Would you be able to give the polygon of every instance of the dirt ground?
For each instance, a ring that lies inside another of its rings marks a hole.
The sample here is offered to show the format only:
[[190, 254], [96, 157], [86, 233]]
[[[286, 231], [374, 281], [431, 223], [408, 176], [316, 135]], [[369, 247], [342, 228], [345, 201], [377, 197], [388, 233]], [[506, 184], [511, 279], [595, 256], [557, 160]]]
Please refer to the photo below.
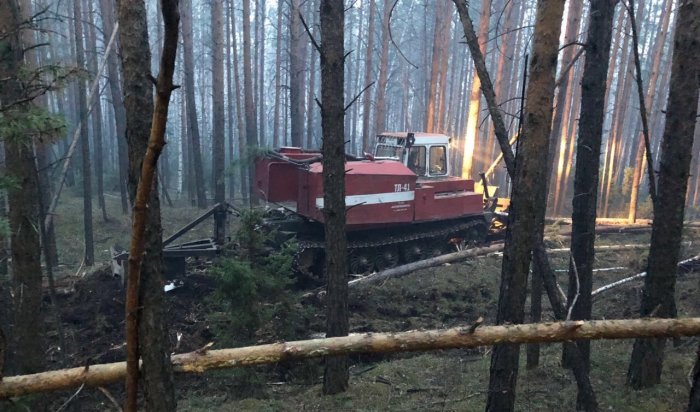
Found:
[[[352, 358], [350, 389], [347, 393], [332, 397], [320, 396], [321, 360], [176, 377], [180, 411], [272, 410], [368, 410], [483, 410], [488, 379], [490, 351], [484, 348], [475, 350], [456, 350], [394, 355], [361, 355]], [[351, 333], [441, 328], [467, 324], [482, 315], [486, 324], [493, 324], [497, 308], [501, 255], [492, 255], [420, 271], [398, 279], [390, 279], [381, 284], [352, 291], [350, 295]], [[50, 369], [62, 365], [82, 365], [124, 360], [123, 313], [124, 292], [119, 280], [113, 278], [107, 265], [94, 272], [76, 280], [72, 292], [61, 294], [57, 302], [65, 330], [68, 359], [62, 362], [58, 353], [54, 325], [48, 316]], [[681, 410], [687, 401], [688, 386], [685, 377], [692, 365], [698, 343], [696, 338], [667, 345], [666, 371], [661, 386], [645, 392], [632, 392], [624, 384], [631, 341], [599, 341], [592, 344], [592, 379], [603, 410]], [[206, 272], [210, 262], [190, 260], [186, 275], [178, 280], [183, 286], [167, 294], [170, 337], [173, 352], [182, 353], [197, 349], [211, 341], [217, 349], [219, 340], [212, 324], [209, 297], [216, 288], [215, 282]], [[575, 401], [575, 386], [571, 374], [559, 365], [560, 345], [543, 345], [540, 368], [526, 371], [523, 365], [519, 382], [518, 410], [571, 410]], [[600, 319], [637, 317], [642, 282], [632, 282], [601, 295], [594, 303], [594, 317]], [[595, 273], [595, 288], [638, 272], [643, 267], [646, 251], [597, 252], [594, 268], [622, 268]], [[680, 316], [700, 316], [697, 273], [679, 275], [677, 290]], [[85, 388], [72, 401], [77, 410], [100, 411], [115, 408], [97, 389]], [[306, 329], [295, 338], [304, 339], [323, 332], [323, 308], [307, 305], [304, 310]], [[627, 234], [609, 234], [599, 237], [597, 244], [624, 244], [649, 243], [649, 232]], [[566, 269], [567, 254], [558, 253], [551, 256], [553, 269]], [[52, 404], [59, 407], [74, 391], [52, 394]], [[698, 244], [684, 245], [683, 258], [700, 253]], [[112, 385], [108, 389], [118, 400], [122, 395], [121, 385]], [[260, 343], [276, 340], [274, 334], [262, 333]], [[555, 237], [550, 246], [566, 245], [566, 239]], [[566, 291], [567, 273], [559, 271], [562, 288]], [[552, 319], [549, 305], [544, 303], [544, 319]], [[686, 241], [697, 240], [697, 232], [687, 232]], [[293, 290], [299, 296], [305, 291]]]

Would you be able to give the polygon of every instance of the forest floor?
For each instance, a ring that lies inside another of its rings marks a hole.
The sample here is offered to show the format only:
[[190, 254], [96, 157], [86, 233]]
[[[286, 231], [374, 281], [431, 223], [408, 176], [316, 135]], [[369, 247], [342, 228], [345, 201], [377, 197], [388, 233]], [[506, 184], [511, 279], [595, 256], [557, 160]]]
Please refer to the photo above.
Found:
[[[360, 355], [352, 357], [350, 388], [345, 394], [329, 397], [321, 396], [322, 363], [316, 360], [176, 377], [180, 411], [242, 411], [419, 410], [463, 411], [484, 410], [490, 358], [489, 348], [466, 350], [450, 350], [398, 355]], [[51, 348], [48, 353], [52, 368], [124, 360], [123, 327], [123, 287], [109, 270], [109, 247], [115, 243], [128, 247], [129, 219], [120, 214], [116, 200], [108, 198], [111, 220], [105, 223], [95, 217], [96, 267], [89, 270], [81, 268], [82, 244], [81, 216], [67, 212], [78, 207], [79, 198], [67, 197], [58, 212], [57, 223], [63, 282], [69, 285], [58, 301], [66, 337], [68, 359], [62, 361], [56, 350], [56, 335], [51, 318], [47, 319]], [[468, 324], [483, 315], [486, 324], [494, 324], [498, 295], [501, 255], [493, 255], [419, 271], [398, 279], [388, 279], [385, 283], [350, 291], [351, 333], [442, 328]], [[646, 391], [633, 391], [624, 385], [632, 341], [596, 341], [592, 343], [592, 382], [602, 410], [629, 411], [673, 411], [685, 408], [689, 389], [686, 377], [694, 361], [699, 338], [688, 338], [667, 345], [667, 356], [661, 385]], [[214, 341], [214, 348], [224, 347], [211, 314], [211, 298], [217, 286], [215, 280], [206, 274], [211, 262], [189, 261], [182, 287], [167, 294], [171, 344], [175, 353], [189, 352]], [[574, 410], [576, 387], [571, 372], [560, 367], [561, 345], [541, 345], [540, 367], [526, 371], [522, 349], [517, 410]], [[637, 318], [642, 285], [638, 280], [601, 294], [594, 302], [594, 318], [601, 319]], [[620, 252], [601, 251], [597, 253], [594, 268], [624, 268], [595, 273], [594, 288], [642, 271], [646, 251], [632, 250]], [[678, 317], [700, 316], [698, 273], [680, 275], [677, 287]], [[304, 318], [294, 337], [301, 340], [323, 331], [324, 309], [308, 304], [296, 303]], [[165, 236], [203, 213], [196, 208], [162, 208]], [[98, 390], [86, 388], [73, 401], [80, 410], [108, 410], [114, 407]], [[599, 235], [596, 245], [649, 243], [649, 232]], [[554, 269], [567, 269], [567, 255], [559, 252], [551, 257]], [[684, 245], [682, 259], [700, 253], [700, 244]], [[208, 237], [211, 232], [211, 223], [205, 223], [191, 237]], [[55, 402], [59, 407], [74, 391], [56, 393]], [[257, 337], [260, 343], [276, 341], [274, 334], [264, 333]], [[113, 385], [108, 388], [118, 400], [122, 395], [122, 385]], [[686, 241], [698, 240], [698, 231], [687, 231]], [[567, 288], [567, 273], [559, 271], [562, 288]], [[544, 320], [552, 320], [548, 303], [544, 304]], [[553, 243], [566, 246], [566, 238], [555, 238]], [[548, 234], [559, 230], [550, 225]]]

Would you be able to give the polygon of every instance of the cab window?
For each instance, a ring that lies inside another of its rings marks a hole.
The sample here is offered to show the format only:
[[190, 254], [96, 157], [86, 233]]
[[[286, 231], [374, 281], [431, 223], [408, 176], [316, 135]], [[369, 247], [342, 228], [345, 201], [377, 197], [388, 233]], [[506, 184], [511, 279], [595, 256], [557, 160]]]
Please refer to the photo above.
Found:
[[431, 175], [446, 175], [447, 173], [446, 146], [434, 146], [430, 148], [430, 153], [429, 160], [430, 168], [429, 170]]
[[416, 175], [421, 176], [426, 175], [426, 148], [423, 146], [414, 146], [410, 148], [408, 155], [407, 167], [413, 171]]

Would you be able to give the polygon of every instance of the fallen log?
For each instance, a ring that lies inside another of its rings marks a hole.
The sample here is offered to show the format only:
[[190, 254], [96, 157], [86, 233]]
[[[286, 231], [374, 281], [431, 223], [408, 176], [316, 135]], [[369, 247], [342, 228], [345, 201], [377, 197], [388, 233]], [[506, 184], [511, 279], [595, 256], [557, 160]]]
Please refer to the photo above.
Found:
[[377, 282], [390, 278], [399, 277], [406, 275], [415, 271], [461, 260], [471, 257], [482, 256], [491, 253], [498, 252], [503, 250], [503, 244], [499, 243], [484, 247], [474, 248], [460, 251], [410, 263], [365, 276], [348, 282], [350, 288]]
[[[630, 320], [575, 321], [480, 327], [467, 326], [443, 330], [413, 331], [394, 333], [368, 333], [342, 337], [286, 342], [239, 348], [215, 350], [201, 350], [172, 356], [174, 371], [180, 373], [199, 373], [215, 369], [224, 369], [276, 363], [285, 361], [362, 353], [393, 353], [476, 347], [507, 343], [513, 344], [562, 342], [576, 340], [618, 339], [695, 336], [700, 335], [700, 318], [668, 319], [647, 318]], [[126, 373], [126, 362], [117, 362], [44, 372], [38, 374], [5, 377], [0, 383], [0, 399], [35, 393], [69, 389], [83, 385], [97, 387], [122, 381]]]
[[[349, 281], [347, 285], [351, 288], [378, 282], [391, 278], [399, 277], [407, 275], [415, 271], [461, 260], [472, 257], [482, 256], [503, 251], [503, 244], [499, 243], [484, 247], [480, 247], [456, 252], [414, 262], [388, 269]], [[603, 245], [594, 247], [596, 251], [615, 251], [641, 249], [648, 249], [649, 244], [630, 244], [626, 245]], [[569, 252], [570, 248], [558, 248], [554, 249], [548, 249], [547, 252], [556, 253]], [[317, 294], [323, 295], [323, 290]]]
[[[644, 271], [635, 275], [625, 278], [601, 287], [593, 291], [592, 291], [591, 295], [594, 297], [599, 294], [614, 288], [621, 285], [635, 280], [644, 278], [648, 272]], [[677, 266], [679, 271], [690, 272], [697, 269], [700, 269], [700, 254], [690, 258], [679, 262]]]

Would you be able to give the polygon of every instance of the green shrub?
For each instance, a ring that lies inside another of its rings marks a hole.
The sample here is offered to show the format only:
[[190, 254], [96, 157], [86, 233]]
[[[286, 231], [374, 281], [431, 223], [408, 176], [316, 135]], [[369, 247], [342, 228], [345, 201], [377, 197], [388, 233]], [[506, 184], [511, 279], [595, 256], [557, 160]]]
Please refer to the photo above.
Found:
[[233, 344], [247, 344], [252, 342], [257, 335], [268, 335], [277, 339], [290, 337], [297, 322], [289, 320], [295, 317], [295, 301], [291, 298], [288, 290], [293, 281], [293, 261], [296, 249], [294, 242], [287, 242], [277, 249], [270, 246], [269, 238], [275, 235], [261, 231], [261, 214], [256, 211], [247, 211], [242, 214], [239, 229], [235, 236], [237, 246], [234, 250], [233, 256], [223, 259], [213, 268], [212, 273], [218, 284], [213, 297], [214, 303], [220, 308], [220, 312], [214, 314], [217, 327], [217, 335]]

